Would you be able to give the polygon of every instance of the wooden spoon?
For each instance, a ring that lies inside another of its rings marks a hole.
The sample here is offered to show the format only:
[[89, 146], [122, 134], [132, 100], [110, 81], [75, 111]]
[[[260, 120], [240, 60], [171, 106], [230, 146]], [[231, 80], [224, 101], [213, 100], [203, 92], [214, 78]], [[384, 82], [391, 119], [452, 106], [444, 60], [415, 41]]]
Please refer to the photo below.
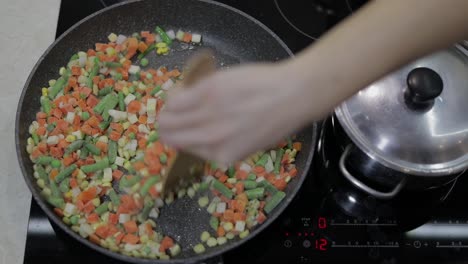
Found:
[[[162, 192], [163, 196], [174, 190], [182, 184], [192, 181], [202, 176], [204, 168], [205, 162], [204, 160], [192, 154], [182, 150], [177, 152], [162, 178], [163, 185]], [[192, 57], [189, 60], [184, 71], [183, 87], [189, 87], [193, 85], [201, 79], [214, 72], [216, 67], [212, 52], [206, 50], [198, 52]]]

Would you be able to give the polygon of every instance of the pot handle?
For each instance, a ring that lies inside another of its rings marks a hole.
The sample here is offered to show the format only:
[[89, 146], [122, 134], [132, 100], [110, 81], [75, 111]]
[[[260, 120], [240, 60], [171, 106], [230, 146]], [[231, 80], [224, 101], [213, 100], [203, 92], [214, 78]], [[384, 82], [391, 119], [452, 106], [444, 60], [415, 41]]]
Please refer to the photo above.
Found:
[[388, 192], [384, 192], [378, 191], [368, 186], [353, 176], [347, 169], [345, 164], [346, 158], [347, 158], [352, 147], [352, 144], [349, 144], [341, 156], [339, 162], [339, 168], [342, 173], [350, 182], [361, 190], [371, 195], [381, 199], [390, 199], [396, 196], [401, 190], [406, 183], [406, 177], [401, 180], [392, 191]]

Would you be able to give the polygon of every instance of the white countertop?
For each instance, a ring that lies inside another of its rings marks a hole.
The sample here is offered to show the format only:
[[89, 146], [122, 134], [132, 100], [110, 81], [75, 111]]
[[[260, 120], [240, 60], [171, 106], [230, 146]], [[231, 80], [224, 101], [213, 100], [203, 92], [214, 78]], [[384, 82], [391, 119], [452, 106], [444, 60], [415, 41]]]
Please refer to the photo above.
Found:
[[60, 4], [60, 0], [43, 0], [39, 1], [25, 0], [5, 0], [0, 11], [0, 42], [2, 46], [0, 50], [0, 121], [0, 172], [0, 260], [0, 264], [23, 263], [25, 241], [29, 212], [31, 195], [22, 177], [16, 157], [14, 141], [14, 128], [15, 116], [18, 100], [24, 84], [33, 66], [44, 51], [54, 40]]

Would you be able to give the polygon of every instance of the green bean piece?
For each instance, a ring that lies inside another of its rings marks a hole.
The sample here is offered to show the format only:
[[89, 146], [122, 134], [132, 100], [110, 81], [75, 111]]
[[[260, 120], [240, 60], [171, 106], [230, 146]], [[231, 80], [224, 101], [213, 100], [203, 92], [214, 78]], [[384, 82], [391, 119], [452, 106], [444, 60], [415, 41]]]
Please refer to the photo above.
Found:
[[273, 195], [277, 193], [279, 190], [267, 180], [264, 180], [259, 183], [259, 186], [263, 187], [267, 192]]
[[109, 161], [107, 157], [105, 157], [100, 161], [93, 164], [87, 165], [82, 166], [81, 169], [84, 173], [89, 173], [94, 172], [105, 169], [105, 168], [109, 167]]
[[232, 199], [233, 195], [234, 195], [232, 191], [222, 183], [216, 179], [214, 179], [213, 182], [213, 188], [214, 188], [218, 191], [224, 196], [227, 198]]
[[50, 197], [46, 200], [53, 206], [59, 208], [63, 208], [65, 207], [65, 203], [63, 199], [63, 198], [57, 196], [53, 196], [51, 197]]
[[120, 112], [121, 111], [125, 111], [126, 109], [125, 103], [124, 100], [125, 96], [124, 96], [123, 92], [119, 92], [118, 94], [119, 104], [118, 102]]
[[157, 141], [159, 139], [159, 135], [157, 131], [152, 131], [149, 136], [147, 140], [147, 144]]
[[115, 206], [119, 206], [120, 204], [120, 199], [118, 195], [117, 194], [114, 189], [112, 189], [110, 190], [108, 195], [111, 200], [112, 204]]
[[264, 167], [268, 160], [269, 156], [268, 154], [263, 154], [261, 158], [259, 159], [255, 165], [258, 166]]
[[80, 140], [76, 140], [73, 142], [66, 148], [65, 153], [67, 155], [72, 153], [76, 151], [82, 147], [84, 143], [84, 140], [78, 139]]
[[279, 174], [280, 172], [281, 163], [282, 159], [283, 156], [285, 151], [282, 148], [277, 151], [276, 156], [274, 167], [274, 173]]
[[113, 91], [113, 87], [112, 86], [108, 86], [104, 88], [100, 90], [99, 89], [98, 95], [100, 96], [104, 96], [108, 94]]
[[245, 181], [244, 182], [244, 188], [248, 190], [253, 189], [255, 189], [257, 186], [257, 182], [252, 180], [247, 180]]
[[159, 85], [155, 87], [150, 93], [151, 96], [153, 96], [161, 90], [161, 86]]
[[234, 166], [229, 166], [228, 171], [228, 177], [232, 178], [232, 176], [233, 178], [235, 174], [235, 170]]
[[73, 61], [79, 59], [79, 55], [77, 54], [76, 54], [72, 55], [72, 57], [70, 59], [70, 61]]
[[77, 169], [77, 165], [75, 164], [73, 164], [63, 170], [56, 176], [55, 181], [58, 183], [65, 179], [65, 178], [70, 176], [73, 172], [73, 171]]
[[152, 200], [148, 200], [150, 201], [145, 202], [144, 207], [141, 214], [141, 217], [143, 221], [139, 221], [141, 222], [145, 221], [148, 217], [150, 212], [154, 205], [154, 202]]
[[248, 178], [247, 176], [247, 180], [254, 180], [252, 181], [256, 180], [257, 177], [256, 176], [254, 173], [249, 173]]
[[141, 178], [137, 176], [134, 176], [130, 179], [129, 179], [125, 176], [121, 178], [119, 185], [121, 188], [130, 187], [131, 187], [140, 181]]
[[131, 139], [135, 139], [136, 137], [135, 133], [132, 132], [128, 134], [128, 137]]
[[292, 140], [289, 136], [287, 139], [287, 147], [288, 149], [292, 149], [293, 145], [292, 147], [293, 142], [292, 144]]
[[99, 155], [101, 154], [101, 150], [93, 144], [89, 143], [86, 143], [85, 146], [86, 149], [88, 149], [88, 151], [94, 155]]
[[35, 163], [37, 164], [46, 165], [50, 164], [50, 161], [51, 163], [53, 159], [54, 161], [54, 158], [49, 156], [41, 156], [37, 158]]
[[141, 100], [142, 96], [141, 93], [137, 92], [133, 95], [135, 95], [137, 100]]
[[268, 202], [266, 202], [264, 209], [264, 211], [268, 214], [284, 199], [286, 195], [284, 192], [280, 191], [277, 191]]
[[140, 193], [143, 197], [144, 196], [146, 195], [151, 187], [159, 181], [160, 177], [158, 176], [154, 176], [146, 180], [142, 187], [141, 186]]
[[66, 72], [63, 76], [58, 79], [49, 91], [49, 98], [53, 100], [57, 95], [57, 94], [61, 92], [65, 86], [65, 85], [68, 81], [68, 72]]
[[38, 137], [37, 133], [33, 132], [31, 135], [33, 139], [35, 145], [36, 145], [40, 142], [39, 135]]
[[102, 122], [98, 125], [99, 127], [102, 131], [106, 130], [109, 126], [111, 122], [109, 121], [104, 121]]
[[246, 190], [245, 193], [247, 196], [249, 200], [258, 199], [259, 199], [263, 198], [265, 191], [265, 189], [261, 187], [260, 188], [250, 189], [251, 190]]
[[36, 165], [36, 171], [41, 179], [44, 180], [45, 183], [48, 183], [49, 182], [49, 178], [46, 172], [42, 166], [40, 165]]
[[50, 187], [52, 196], [58, 197], [62, 197], [60, 196], [62, 195], [60, 190], [55, 181], [51, 180], [50, 183]]
[[100, 204], [95, 210], [95, 214], [96, 212], [99, 216], [108, 211], [108, 207], [109, 201], [107, 201]]
[[59, 184], [59, 188], [62, 193], [64, 193], [68, 192], [70, 188], [69, 183], [70, 185], [70, 178], [66, 178]]
[[114, 79], [118, 81], [123, 79], [123, 77], [121, 73], [117, 73], [113, 76], [113, 80]]
[[136, 87], [133, 85], [128, 88], [129, 92], [133, 94], [134, 93], [136, 92]]
[[60, 168], [62, 164], [61, 161], [60, 161], [56, 159], [55, 159], [51, 161], [50, 165], [54, 168]]
[[83, 148], [81, 149], [80, 158], [82, 159], [86, 159], [88, 157], [89, 153], [88, 149], [87, 148]]
[[163, 153], [158, 157], [160, 158], [160, 162], [163, 164], [166, 164], [167, 160], [167, 155], [164, 153]]
[[117, 155], [118, 149], [118, 145], [116, 141], [110, 140], [108, 144], [108, 156], [109, 162], [113, 164], [115, 162]]
[[160, 36], [164, 43], [165, 42], [168, 46], [172, 44], [172, 40], [167, 34], [161, 27], [157, 26], [155, 29], [155, 30]]
[[212, 216], [209, 221], [210, 226], [215, 230], [217, 230], [219, 225], [219, 219], [216, 217]]
[[99, 69], [99, 58], [96, 56], [94, 59], [93, 67], [90, 72], [88, 77], [87, 82], [86, 84], [88, 88], [93, 88], [93, 78], [98, 75]]
[[142, 59], [153, 50], [157, 47], [156, 46], [155, 44], [151, 44], [145, 51], [139, 54], [137, 58], [139, 59], [137, 60], [141, 60]]
[[106, 62], [104, 63], [105, 67], [112, 68], [117, 68], [122, 67], [122, 64], [118, 62]]
[[43, 112], [44, 112], [48, 115], [49, 115], [52, 107], [51, 108], [51, 103], [49, 99], [50, 98], [45, 97], [41, 97], [40, 101], [42, 108]]
[[94, 112], [99, 114], [104, 115], [103, 113], [108, 111], [107, 110], [113, 109], [116, 105], [117, 105], [119, 100], [117, 95], [114, 93], [109, 93], [93, 108]]

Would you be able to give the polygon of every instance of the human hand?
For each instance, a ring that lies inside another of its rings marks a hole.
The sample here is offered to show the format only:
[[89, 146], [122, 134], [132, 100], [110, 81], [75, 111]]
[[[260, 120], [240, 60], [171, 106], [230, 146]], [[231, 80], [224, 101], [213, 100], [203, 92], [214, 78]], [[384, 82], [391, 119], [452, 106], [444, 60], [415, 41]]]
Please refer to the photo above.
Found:
[[274, 145], [306, 124], [310, 118], [309, 110], [310, 98], [305, 92], [304, 86], [300, 84], [297, 77], [290, 73], [287, 64], [254, 64], [246, 66], [239, 66], [226, 71], [222, 71], [202, 80], [192, 87], [180, 90], [168, 96], [167, 103], [159, 118], [159, 128], [162, 141], [175, 147], [187, 150], [206, 159], [218, 161], [227, 164], [241, 159], [254, 152]]

